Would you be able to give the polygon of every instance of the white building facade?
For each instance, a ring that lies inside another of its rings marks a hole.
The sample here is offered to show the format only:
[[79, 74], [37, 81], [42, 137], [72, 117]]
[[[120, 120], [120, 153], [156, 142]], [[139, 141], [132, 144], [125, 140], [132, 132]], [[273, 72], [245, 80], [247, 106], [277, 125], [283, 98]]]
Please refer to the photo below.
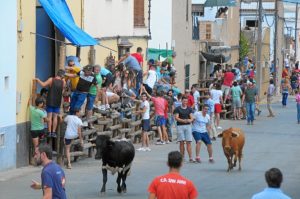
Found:
[[0, 91], [1, 101], [0, 105], [1, 109], [0, 116], [0, 171], [5, 169], [16, 168], [16, 144], [17, 140], [16, 135], [16, 83], [17, 61], [17, 28], [16, 24], [17, 18], [17, 1], [5, 1], [0, 8], [0, 23], [2, 27], [5, 27], [4, 31], [0, 31], [0, 43], [1, 41], [0, 50], [1, 51], [0, 58]]

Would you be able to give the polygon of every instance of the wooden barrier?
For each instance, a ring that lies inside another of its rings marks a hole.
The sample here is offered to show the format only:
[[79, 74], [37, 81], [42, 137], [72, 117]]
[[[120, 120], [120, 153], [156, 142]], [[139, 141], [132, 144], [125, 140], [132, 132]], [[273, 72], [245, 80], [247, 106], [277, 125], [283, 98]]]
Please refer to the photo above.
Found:
[[[125, 138], [130, 139], [134, 143], [138, 143], [141, 139], [141, 135], [142, 131], [140, 126], [142, 121], [141, 119], [141, 115], [133, 112], [139, 108], [139, 103], [136, 103], [136, 106], [129, 108], [121, 108], [121, 103], [111, 104], [111, 109], [108, 111], [102, 111], [96, 110], [93, 116], [88, 119], [82, 118], [83, 122], [93, 123], [93, 129], [89, 129], [88, 127], [82, 127], [82, 134], [84, 142], [83, 147], [80, 147], [80, 140], [78, 139], [73, 140], [70, 153], [75, 162], [80, 157], [92, 157], [94, 150], [94, 145], [90, 142], [96, 139], [98, 135], [105, 135], [109, 136], [114, 139], [118, 139]], [[64, 131], [60, 135], [61, 145], [61, 151], [62, 163], [65, 159], [65, 152], [63, 143]], [[157, 128], [155, 125], [154, 128], [147, 134], [152, 141], [157, 134]], [[131, 112], [131, 119], [124, 117], [124, 112], [129, 111]], [[66, 129], [66, 124], [62, 124], [62, 129]], [[151, 121], [152, 125], [154, 122], [152, 116]], [[153, 107], [151, 107], [151, 111], [153, 112]], [[121, 113], [117, 111], [121, 109]], [[153, 106], [152, 102], [149, 104]]]

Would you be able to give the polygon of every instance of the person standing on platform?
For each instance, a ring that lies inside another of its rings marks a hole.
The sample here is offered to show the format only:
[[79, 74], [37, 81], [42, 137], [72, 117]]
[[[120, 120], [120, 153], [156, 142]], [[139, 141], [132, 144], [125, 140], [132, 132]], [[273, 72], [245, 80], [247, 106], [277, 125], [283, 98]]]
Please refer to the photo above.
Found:
[[60, 110], [62, 99], [62, 94], [65, 87], [66, 83], [64, 79], [65, 71], [61, 69], [59, 69], [56, 76], [52, 78], [53, 77], [49, 78], [46, 82], [41, 81], [39, 78], [34, 79], [43, 87], [45, 87], [49, 86], [49, 89], [46, 101], [46, 109], [48, 120], [48, 136], [50, 137], [54, 137], [54, 139], [57, 135], [56, 134], [58, 119], [58, 115], [60, 114]]

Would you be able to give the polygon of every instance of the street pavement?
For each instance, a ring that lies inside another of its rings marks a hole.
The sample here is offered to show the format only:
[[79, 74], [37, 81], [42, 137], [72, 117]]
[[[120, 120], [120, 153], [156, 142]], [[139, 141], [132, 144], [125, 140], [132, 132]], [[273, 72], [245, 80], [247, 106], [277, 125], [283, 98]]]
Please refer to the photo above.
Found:
[[[275, 103], [273, 106], [276, 115], [275, 119], [266, 117], [268, 113], [264, 105], [261, 106], [263, 111], [261, 115], [257, 117], [253, 125], [247, 125], [245, 120], [238, 121], [226, 120], [221, 121], [222, 128], [237, 127], [242, 128], [246, 135], [246, 140], [242, 162], [242, 171], [238, 171], [236, 167], [231, 173], [226, 172], [227, 168], [227, 162], [222, 150], [220, 138], [213, 142], [215, 164], [209, 163], [206, 148], [203, 144], [201, 150], [202, 164], [190, 163], [184, 163], [181, 173], [194, 182], [199, 192], [199, 198], [204, 199], [238, 199], [251, 198], [252, 195], [264, 189], [266, 185], [264, 178], [264, 172], [271, 167], [276, 167], [280, 168], [284, 176], [282, 187], [283, 191], [294, 199], [300, 198], [300, 157], [299, 153], [300, 149], [300, 126], [296, 121], [296, 107], [293, 96], [289, 99], [287, 108], [282, 108], [281, 103]], [[131, 174], [127, 179], [127, 194], [118, 194], [116, 190], [116, 176], [108, 175], [107, 191], [105, 196], [100, 196], [99, 193], [102, 182], [102, 176], [100, 166], [100, 161], [97, 161], [92, 158], [84, 158], [73, 164], [72, 170], [65, 169], [67, 181], [66, 190], [69, 199], [84, 199], [109, 198], [115, 199], [120, 198], [138, 199], [147, 198], [147, 188], [152, 179], [156, 176], [169, 172], [166, 163], [168, 151], [178, 150], [178, 145], [174, 142], [167, 145], [159, 146], [151, 145], [152, 152], [136, 152], [136, 156], [134, 161]], [[0, 172], [0, 199], [30, 199], [41, 198], [43, 192], [30, 189], [31, 179], [40, 181], [40, 177], [41, 167], [25, 167], [4, 172]]]

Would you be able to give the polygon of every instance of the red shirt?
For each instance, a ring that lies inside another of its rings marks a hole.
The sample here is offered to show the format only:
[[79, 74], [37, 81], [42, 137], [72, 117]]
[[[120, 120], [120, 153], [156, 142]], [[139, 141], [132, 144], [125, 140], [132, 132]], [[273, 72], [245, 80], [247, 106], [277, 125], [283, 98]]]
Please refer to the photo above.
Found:
[[288, 76], [288, 71], [285, 67], [282, 72], [282, 78], [284, 78]]
[[134, 57], [135, 57], [139, 63], [141, 65], [143, 62], [143, 56], [141, 54], [137, 53], [134, 53], [130, 55]]
[[188, 102], [187, 106], [190, 107], [191, 107], [195, 104], [194, 97], [193, 96], [189, 94], [188, 97]]
[[151, 101], [153, 102], [154, 106], [155, 114], [161, 116], [165, 116], [163, 117], [168, 118], [166, 117], [168, 105], [167, 99], [166, 101], [164, 98], [160, 97], [151, 97]]
[[224, 78], [223, 85], [231, 87], [234, 79], [234, 74], [231, 72], [227, 72], [224, 74]]
[[195, 198], [199, 195], [198, 194], [197, 190], [194, 185], [193, 182], [185, 178], [178, 173], [168, 173], [168, 174], [161, 176], [155, 178], [150, 185], [148, 189], [149, 192], [155, 194], [156, 198], [159, 199], [186, 199]]

